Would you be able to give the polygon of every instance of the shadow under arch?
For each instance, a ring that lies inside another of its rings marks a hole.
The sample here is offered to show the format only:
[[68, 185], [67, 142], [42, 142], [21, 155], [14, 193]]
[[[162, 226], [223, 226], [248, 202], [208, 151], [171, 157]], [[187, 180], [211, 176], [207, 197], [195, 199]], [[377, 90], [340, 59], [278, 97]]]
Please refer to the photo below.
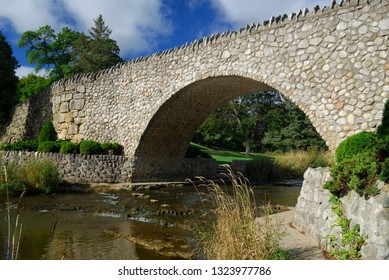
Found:
[[[195, 166], [190, 164], [194, 159], [184, 159], [187, 148], [196, 130], [209, 116], [213, 112], [228, 100], [250, 93], [257, 91], [264, 91], [273, 90], [275, 89], [261, 82], [248, 78], [236, 76], [221, 76], [207, 78], [197, 81], [183, 88], [177, 92], [162, 105], [150, 121], [140, 140], [135, 153], [132, 181], [139, 181], [183, 179], [194, 176], [207, 174], [193, 174], [196, 170]], [[211, 161], [205, 158], [202, 164], [206, 165], [205, 161]]]

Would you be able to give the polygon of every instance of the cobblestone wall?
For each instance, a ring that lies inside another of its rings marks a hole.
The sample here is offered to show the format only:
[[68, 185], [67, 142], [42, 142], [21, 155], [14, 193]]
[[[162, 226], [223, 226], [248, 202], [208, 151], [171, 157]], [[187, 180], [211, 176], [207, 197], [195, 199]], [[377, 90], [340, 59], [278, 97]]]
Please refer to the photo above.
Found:
[[[330, 195], [329, 191], [322, 188], [324, 184], [330, 177], [330, 172], [328, 168], [320, 168], [314, 169], [310, 168], [305, 172], [302, 189], [295, 208], [294, 225], [315, 239], [322, 248], [327, 248], [327, 235], [335, 235], [340, 236], [340, 231], [339, 227], [334, 227], [336, 216], [331, 209], [331, 205], [329, 201]], [[389, 193], [389, 185], [380, 184], [381, 194], [367, 200], [353, 191], [341, 199], [347, 219], [351, 219], [351, 225], [360, 224], [361, 234], [368, 236], [367, 243], [362, 249], [362, 255], [364, 259], [384, 259], [389, 260]]]
[[[216, 162], [212, 159], [191, 159], [185, 158], [178, 161], [175, 158], [170, 161], [166, 159], [161, 163], [170, 166], [170, 170], [164, 169], [160, 169], [161, 162], [153, 164], [145, 164], [137, 166], [140, 170], [134, 174], [134, 162], [129, 157], [114, 155], [88, 155], [72, 154], [44, 153], [21, 151], [0, 151], [0, 162], [8, 163], [13, 162], [19, 165], [31, 160], [48, 159], [53, 161], [57, 167], [60, 174], [63, 179], [69, 182], [82, 183], [120, 183], [141, 182], [152, 182], [164, 180], [169, 181], [183, 181], [198, 176], [203, 176], [210, 179], [215, 178], [216, 174]], [[151, 168], [149, 166], [156, 166]]]

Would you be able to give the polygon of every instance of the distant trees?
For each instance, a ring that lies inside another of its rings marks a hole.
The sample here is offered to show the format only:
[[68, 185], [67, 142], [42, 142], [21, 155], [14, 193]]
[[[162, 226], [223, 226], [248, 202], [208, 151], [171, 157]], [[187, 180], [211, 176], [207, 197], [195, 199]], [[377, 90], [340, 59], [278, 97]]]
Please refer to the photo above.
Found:
[[293, 149], [304, 149], [313, 146], [326, 148], [325, 143], [302, 111], [297, 106], [277, 92], [259, 92], [244, 96], [228, 102], [221, 107], [207, 119], [197, 131], [192, 141], [209, 146], [214, 146], [227, 149], [238, 150], [244, 150], [248, 156], [252, 150], [259, 151], [264, 151], [268, 150], [273, 151], [278, 150], [285, 151]]
[[33, 96], [34, 95], [42, 91], [47, 87], [51, 85], [52, 81], [52, 79], [39, 76], [31, 73], [24, 77], [20, 78], [17, 89], [17, 97], [19, 102], [23, 102], [27, 100]]
[[21, 79], [18, 88], [18, 101], [24, 101], [38, 93], [55, 81], [64, 78], [66, 78], [78, 73], [96, 72], [115, 65], [119, 62], [124, 61], [119, 57], [120, 50], [115, 40], [109, 38], [112, 32], [104, 21], [101, 14], [94, 20], [94, 24], [89, 31], [89, 36], [66, 27], [57, 33], [48, 25], [41, 27], [37, 30], [23, 32], [17, 46], [27, 48], [26, 54], [29, 63], [36, 65], [35, 70], [47, 69], [48, 75], [46, 78], [31, 74]]
[[69, 77], [77, 73], [81, 73], [97, 71], [113, 66], [122, 60], [119, 55], [120, 50], [115, 41], [110, 38], [112, 31], [106, 26], [102, 16], [101, 15], [94, 21], [95, 25], [89, 31], [89, 36], [66, 27], [57, 33], [48, 25], [41, 27], [35, 31], [27, 31], [23, 33], [17, 46], [27, 48], [26, 55], [29, 62], [36, 65], [36, 70], [45, 69], [49, 72], [49, 78], [53, 81], [63, 78]]
[[35, 70], [38, 71], [44, 68], [49, 71], [49, 75], [54, 81], [62, 78], [68, 77], [75, 74], [75, 68], [71, 54], [73, 50], [74, 43], [81, 33], [72, 30], [66, 26], [57, 35], [54, 30], [48, 25], [46, 25], [35, 31], [27, 31], [23, 33], [18, 44], [19, 47], [27, 47], [26, 55], [29, 63], [36, 64]]
[[12, 49], [2, 32], [0, 30], [0, 124], [5, 122], [11, 112], [12, 108], [16, 101], [16, 90], [18, 82], [18, 78], [15, 72], [18, 66], [18, 62], [13, 55]]
[[105, 23], [101, 14], [100, 16], [94, 20], [95, 25], [89, 30], [89, 37], [84, 34], [81, 34], [74, 44], [73, 60], [77, 68], [81, 72], [95, 72], [115, 65], [118, 63], [124, 61], [119, 57], [120, 50], [115, 40], [111, 39], [110, 36], [112, 32]]

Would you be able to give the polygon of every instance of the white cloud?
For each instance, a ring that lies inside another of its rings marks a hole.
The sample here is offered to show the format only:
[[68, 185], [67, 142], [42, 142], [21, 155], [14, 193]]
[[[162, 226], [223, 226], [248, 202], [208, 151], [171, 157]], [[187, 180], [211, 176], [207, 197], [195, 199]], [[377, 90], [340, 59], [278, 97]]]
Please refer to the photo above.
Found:
[[20, 66], [20, 67], [16, 69], [16, 74], [19, 78], [26, 77], [27, 75], [32, 73], [39, 76], [45, 76], [47, 75], [46, 71], [42, 69], [43, 70], [38, 71], [38, 73], [35, 72], [35, 68], [34, 67]]
[[273, 16], [277, 16], [283, 14], [296, 13], [298, 10], [306, 8], [311, 9], [316, 5], [320, 5], [322, 7], [331, 5], [332, 0], [279, 0], [275, 1], [265, 0], [211, 0], [214, 7], [217, 10], [221, 17], [222, 22], [231, 24], [235, 28], [243, 27], [247, 24], [256, 23], [260, 23], [265, 20], [269, 19]]
[[121, 56], [135, 55], [139, 53], [151, 51], [155, 47], [157, 38], [161, 36], [169, 35], [172, 30], [171, 24], [167, 17], [168, 8], [163, 5], [161, 0], [61, 0], [0, 0], [0, 27], [12, 27], [16, 32], [20, 34], [28, 30], [34, 30], [41, 26], [48, 24], [58, 31], [63, 27], [67, 25], [76, 30], [86, 32], [94, 23], [92, 21], [102, 14], [106, 24], [113, 30], [111, 37], [116, 40], [121, 50]]
[[37, 29], [39, 27], [48, 24], [54, 28], [58, 28], [61, 25], [58, 11], [60, 11], [57, 1], [28, 0], [0, 0], [0, 26], [4, 26], [8, 23], [19, 34], [25, 31]]
[[113, 32], [111, 37], [117, 41], [123, 55], [134, 54], [141, 52], [150, 51], [156, 44], [155, 40], [157, 36], [170, 34], [171, 30], [171, 26], [168, 20], [161, 0], [125, 0], [127, 1], [119, 0], [66, 0], [64, 3], [65, 7], [72, 15], [76, 20], [79, 25], [80, 29], [86, 32], [94, 24], [93, 20], [97, 18], [99, 14], [102, 14], [106, 24]]

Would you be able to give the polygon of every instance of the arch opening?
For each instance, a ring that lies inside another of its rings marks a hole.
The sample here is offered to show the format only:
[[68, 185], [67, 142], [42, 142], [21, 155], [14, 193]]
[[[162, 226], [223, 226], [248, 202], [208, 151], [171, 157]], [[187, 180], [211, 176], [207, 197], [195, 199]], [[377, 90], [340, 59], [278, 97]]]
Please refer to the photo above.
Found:
[[183, 88], [177, 92], [160, 107], [149, 123], [139, 142], [135, 155], [133, 177], [133, 181], [156, 180], [167, 180], [184, 179], [198, 175], [207, 176], [207, 174], [215, 174], [216, 164], [212, 159], [195, 159], [185, 159], [184, 157], [190, 142], [196, 131], [209, 116], [213, 112], [227, 101], [254, 92], [277, 91], [274, 88], [266, 84], [249, 78], [234, 76], [218, 76], [204, 79], [193, 83]]

